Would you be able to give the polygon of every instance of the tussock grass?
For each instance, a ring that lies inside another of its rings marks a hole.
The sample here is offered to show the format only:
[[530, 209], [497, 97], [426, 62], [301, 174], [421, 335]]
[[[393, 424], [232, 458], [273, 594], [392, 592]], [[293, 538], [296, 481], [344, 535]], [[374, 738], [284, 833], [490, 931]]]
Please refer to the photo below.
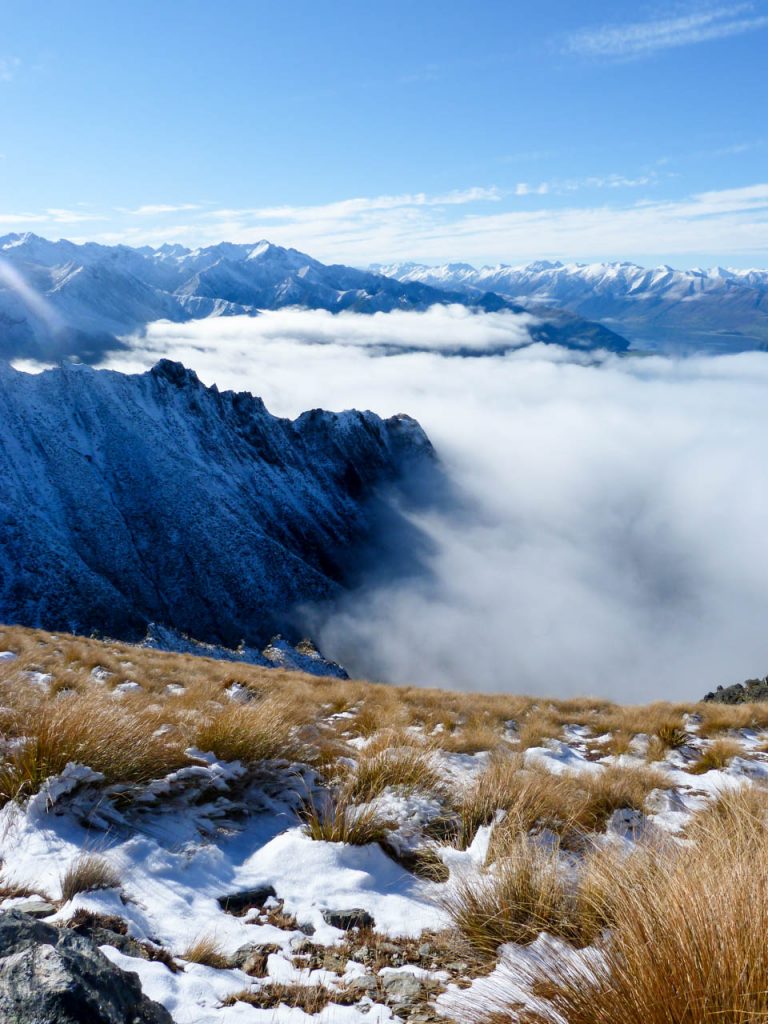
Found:
[[455, 844], [464, 849], [471, 844], [480, 827], [490, 825], [499, 812], [505, 812], [509, 818], [514, 818], [516, 825], [527, 830], [541, 817], [553, 816], [553, 807], [557, 815], [562, 807], [559, 799], [561, 789], [556, 778], [540, 771], [525, 769], [522, 756], [518, 754], [508, 754], [494, 757], [487, 767], [461, 796], [456, 805], [460, 820], [460, 825]]
[[669, 787], [669, 779], [663, 772], [644, 766], [625, 766], [611, 765], [598, 772], [591, 772], [577, 777], [580, 782], [584, 784], [587, 796], [587, 803], [581, 821], [582, 826], [590, 831], [594, 831], [604, 827], [608, 819], [614, 811], [624, 809], [643, 810], [647, 796], [654, 790]]
[[195, 963], [219, 969], [226, 969], [229, 965], [229, 961], [223, 953], [214, 935], [200, 935], [191, 942], [180, 955], [180, 958], [191, 963]]
[[491, 717], [478, 713], [463, 718], [455, 724], [453, 731], [440, 733], [435, 735], [435, 740], [441, 748], [449, 752], [471, 754], [486, 751], [494, 751], [499, 748], [503, 740], [500, 724]]
[[698, 730], [699, 735], [706, 738], [720, 733], [747, 728], [760, 730], [768, 728], [768, 705], [764, 703], [729, 705], [712, 702], [707, 702], [699, 705], [696, 709], [701, 718]]
[[543, 710], [539, 709], [529, 713], [521, 724], [518, 731], [518, 749], [522, 751], [532, 747], [543, 747], [548, 739], [556, 739], [560, 736], [562, 727], [560, 718], [550, 709]]
[[361, 802], [370, 802], [391, 786], [407, 790], [439, 791], [442, 787], [442, 776], [429, 751], [407, 746], [397, 746], [371, 752], [367, 750], [361, 755], [347, 782], [347, 790], [350, 797]]
[[24, 708], [13, 718], [8, 731], [23, 740], [0, 769], [0, 799], [5, 802], [22, 798], [36, 792], [47, 778], [61, 772], [68, 762], [79, 762], [104, 775], [107, 782], [143, 783], [165, 775], [189, 761], [178, 741], [154, 735], [155, 721], [113, 700], [90, 693], [88, 697], [73, 694], [50, 702]]
[[383, 841], [394, 827], [373, 804], [359, 806], [348, 792], [342, 788], [335, 791], [326, 791], [319, 801], [309, 797], [300, 804], [297, 813], [307, 835], [314, 840], [362, 846]]
[[696, 814], [686, 828], [687, 835], [697, 840], [705, 840], [714, 832], [724, 831], [731, 835], [746, 834], [757, 835], [768, 831], [768, 787], [752, 783], [735, 786], [723, 790], [701, 810]]
[[295, 736], [295, 723], [284, 703], [273, 699], [266, 699], [254, 704], [230, 704], [210, 711], [191, 734], [192, 743], [201, 750], [212, 753], [224, 761], [240, 761], [247, 765], [266, 760], [285, 759], [290, 760], [300, 755], [300, 747]]
[[79, 893], [120, 887], [121, 882], [118, 870], [103, 857], [95, 854], [83, 852], [68, 867], [61, 877], [60, 883], [62, 899], [67, 902]]
[[482, 874], [463, 876], [447, 889], [441, 900], [455, 927], [478, 955], [489, 960], [495, 959], [499, 945], [511, 942], [523, 945], [533, 942], [542, 931], [580, 945], [592, 942], [604, 924], [608, 911], [606, 893], [609, 887], [606, 871], [594, 869], [589, 875], [589, 892], [600, 895], [600, 902], [593, 905], [586, 893], [572, 884], [563, 868], [558, 848], [543, 847], [523, 834], [519, 833], [505, 845], [504, 855]]
[[721, 738], [712, 741], [708, 747], [704, 749], [698, 759], [687, 770], [692, 774], [702, 774], [713, 769], [721, 769], [727, 766], [733, 757], [743, 755], [744, 749], [740, 742], [727, 738]]
[[618, 756], [628, 753], [631, 747], [633, 736], [625, 730], [616, 730], [610, 737], [607, 743], [601, 746], [602, 753]]
[[602, 956], [591, 960], [588, 968], [565, 958], [549, 958], [536, 964], [512, 966], [512, 980], [535, 991], [548, 1009], [523, 1009], [502, 987], [482, 1007], [468, 1008], [461, 1020], [481, 1024], [510, 1022], [549, 1024], [555, 1019], [571, 1024], [701, 1024], [709, 1021], [742, 1024], [768, 1019], [768, 945], [764, 942], [768, 920], [768, 835], [762, 816], [758, 826], [737, 797], [729, 793], [718, 809], [700, 821], [697, 842], [688, 845], [670, 844], [660, 850], [642, 850], [614, 864], [609, 911], [611, 929], [598, 942]]
[[585, 834], [604, 828], [608, 819], [615, 810], [627, 808], [641, 811], [649, 792], [669, 784], [663, 773], [644, 766], [609, 766], [593, 772], [551, 774], [542, 768], [523, 767], [522, 756], [496, 757], [465, 793], [457, 805], [460, 822], [455, 842], [462, 849], [473, 841], [479, 826], [492, 824], [499, 811], [504, 812], [503, 820], [495, 825], [489, 848], [489, 860], [502, 855], [507, 844], [516, 841], [517, 834], [546, 829], [555, 834], [565, 847], [583, 847]]

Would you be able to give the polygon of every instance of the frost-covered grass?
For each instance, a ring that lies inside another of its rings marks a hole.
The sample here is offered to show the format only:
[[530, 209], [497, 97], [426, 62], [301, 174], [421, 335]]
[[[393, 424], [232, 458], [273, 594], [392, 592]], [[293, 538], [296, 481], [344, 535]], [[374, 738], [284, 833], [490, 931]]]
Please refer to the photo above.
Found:
[[[756, 930], [748, 922], [739, 938], [735, 923], [753, 914], [764, 929], [768, 752], [768, 708], [697, 704], [626, 707], [588, 698], [560, 701], [505, 694], [481, 695], [322, 678], [39, 631], [0, 627], [0, 694], [0, 908], [51, 893], [59, 908], [52, 921], [91, 923], [111, 960], [139, 973], [147, 993], [165, 1004], [180, 1024], [309, 1020], [349, 1024], [430, 1019], [436, 992], [443, 1015], [460, 1022], [699, 1024], [706, 1019], [745, 1024], [763, 1014], [751, 966], [737, 977], [736, 958], [755, 957]], [[688, 1015], [670, 988], [686, 976], [708, 1015]], [[683, 964], [665, 976], [652, 959]], [[626, 953], [645, 934], [645, 958]], [[397, 994], [410, 988], [420, 992], [404, 1007]], [[358, 917], [348, 933], [340, 923], [345, 912]], [[236, 894], [245, 895], [237, 913], [226, 908]], [[647, 1018], [634, 1011], [632, 1000], [650, 1007]], [[658, 1013], [647, 991], [659, 988]], [[723, 979], [707, 989], [703, 976]]]

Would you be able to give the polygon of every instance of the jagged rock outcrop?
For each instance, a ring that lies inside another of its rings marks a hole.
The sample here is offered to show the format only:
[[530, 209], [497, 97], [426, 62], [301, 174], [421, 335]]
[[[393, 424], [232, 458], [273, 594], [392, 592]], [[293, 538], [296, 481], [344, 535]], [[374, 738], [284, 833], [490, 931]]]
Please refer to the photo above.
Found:
[[294, 606], [335, 596], [343, 583], [353, 549], [374, 536], [384, 503], [375, 504], [381, 489], [398, 485], [410, 472], [434, 472], [434, 452], [420, 425], [405, 415], [383, 420], [371, 413], [309, 411], [292, 421], [271, 416], [258, 397], [205, 387], [192, 371], [164, 359], [147, 373], [132, 376], [75, 365], [30, 376], [0, 363], [0, 621], [141, 639], [151, 621], [201, 640], [230, 646], [264, 643], [288, 623]]
[[189, 654], [220, 660], [249, 663], [271, 668], [277, 668], [326, 677], [349, 678], [345, 669], [337, 663], [326, 659], [318, 650], [312, 640], [305, 638], [294, 644], [279, 635], [274, 636], [262, 651], [242, 643], [235, 649], [196, 640], [169, 628], [150, 623], [147, 635], [141, 643], [142, 647], [165, 651]]
[[736, 704], [768, 701], [768, 676], [764, 678], [749, 679], [742, 683], [738, 683], [726, 686], [718, 685], [715, 690], [708, 693], [701, 699], [706, 702], [712, 702], [728, 704]]
[[147, 998], [142, 992], [138, 975], [118, 968], [88, 939], [70, 930], [57, 928], [13, 910], [0, 914], [0, 1019], [5, 1024], [173, 1024], [170, 1014], [159, 1004]]

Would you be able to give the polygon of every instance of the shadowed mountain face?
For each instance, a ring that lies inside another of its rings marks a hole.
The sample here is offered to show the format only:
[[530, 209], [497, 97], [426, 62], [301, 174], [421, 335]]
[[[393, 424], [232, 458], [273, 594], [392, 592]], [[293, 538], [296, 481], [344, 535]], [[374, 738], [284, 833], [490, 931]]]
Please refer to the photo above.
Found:
[[[96, 363], [106, 352], [124, 347], [120, 339], [161, 318], [180, 323], [211, 316], [256, 315], [261, 311], [294, 306], [338, 312], [349, 310], [365, 314], [398, 310], [424, 310], [436, 304], [456, 303], [488, 312], [503, 309], [520, 312], [522, 308], [492, 292], [441, 289], [419, 282], [404, 282], [376, 273], [339, 265], [325, 265], [303, 253], [264, 242], [253, 245], [220, 244], [193, 250], [177, 245], [166, 245], [158, 249], [51, 241], [29, 234], [0, 237], [0, 359], [30, 358], [55, 362], [71, 356]], [[562, 344], [573, 348], [625, 350], [629, 343], [609, 329], [560, 310], [540, 309], [540, 323], [531, 328], [531, 340]]]
[[327, 599], [341, 592], [352, 551], [376, 538], [377, 527], [397, 526], [398, 514], [379, 496], [414, 472], [418, 477], [437, 472], [432, 446], [417, 423], [405, 415], [383, 420], [369, 413], [308, 411], [293, 421], [271, 416], [257, 397], [204, 387], [194, 373], [177, 363], [162, 361], [148, 373], [132, 376], [76, 365], [29, 376], [0, 363], [0, 620], [82, 632], [96, 630], [129, 639], [141, 637], [151, 621], [207, 641], [228, 644], [261, 643], [288, 623], [295, 604]]

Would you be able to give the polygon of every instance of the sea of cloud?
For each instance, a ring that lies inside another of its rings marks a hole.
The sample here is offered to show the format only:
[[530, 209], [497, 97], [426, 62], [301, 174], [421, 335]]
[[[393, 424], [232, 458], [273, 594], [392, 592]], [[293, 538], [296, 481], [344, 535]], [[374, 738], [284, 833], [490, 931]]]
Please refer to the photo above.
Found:
[[768, 355], [752, 353], [726, 357], [671, 360], [655, 356], [587, 358], [542, 345], [518, 347], [527, 337], [527, 318], [449, 308], [368, 316], [294, 310], [185, 324], [156, 323], [110, 364], [121, 370], [144, 369], [163, 356], [182, 360], [206, 382], [260, 394], [272, 412], [292, 416], [309, 407], [368, 408], [384, 415], [408, 411], [427, 429], [460, 501], [413, 514], [432, 542], [428, 572], [394, 580], [370, 574], [368, 583], [335, 607], [312, 612], [307, 620], [325, 653], [363, 677], [482, 690], [506, 690], [554, 696], [589, 693], [627, 700], [698, 697], [713, 686], [768, 672]]

